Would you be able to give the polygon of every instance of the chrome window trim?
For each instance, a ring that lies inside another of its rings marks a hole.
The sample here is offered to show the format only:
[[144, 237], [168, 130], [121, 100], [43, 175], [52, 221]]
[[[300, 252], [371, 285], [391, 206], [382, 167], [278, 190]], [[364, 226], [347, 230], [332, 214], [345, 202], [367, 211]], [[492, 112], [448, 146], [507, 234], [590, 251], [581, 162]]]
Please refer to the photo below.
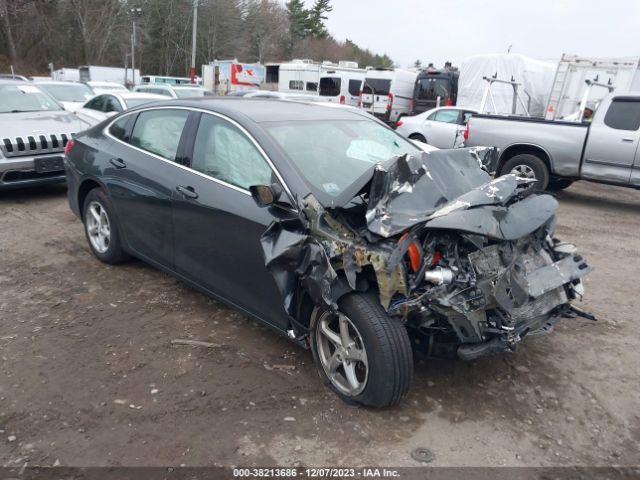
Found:
[[127, 113], [108, 123], [103, 130], [103, 134], [109, 138], [140, 152], [151, 156], [167, 163], [171, 164], [219, 184], [245, 194], [251, 196], [250, 191], [203, 173], [174, 161], [172, 161], [153, 153], [125, 142], [111, 135], [109, 130], [114, 123], [125, 116], [137, 114], [153, 110], [168, 110], [166, 109], [193, 111], [216, 116], [231, 123], [239, 129], [253, 144], [258, 150], [263, 157], [282, 185], [289, 196], [296, 212], [295, 198], [280, 173], [277, 169], [264, 150], [255, 139], [244, 127], [234, 120], [220, 113], [198, 108], [177, 106], [155, 106]]

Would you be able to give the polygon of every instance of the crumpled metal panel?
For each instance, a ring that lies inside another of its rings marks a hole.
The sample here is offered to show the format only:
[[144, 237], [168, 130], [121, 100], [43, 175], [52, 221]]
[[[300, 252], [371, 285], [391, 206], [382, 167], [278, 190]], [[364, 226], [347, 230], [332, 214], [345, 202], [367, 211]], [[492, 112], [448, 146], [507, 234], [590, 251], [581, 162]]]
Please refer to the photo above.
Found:
[[[379, 164], [374, 171], [370, 183], [366, 216], [368, 230], [383, 237], [394, 236], [421, 222], [428, 222], [457, 212], [484, 206], [504, 205], [522, 191], [521, 187], [530, 181], [511, 175], [492, 179], [488, 172], [495, 168], [496, 148], [443, 150], [410, 156], [406, 155], [389, 164]], [[498, 238], [503, 238], [499, 232], [501, 225], [489, 229], [475, 228], [468, 231], [482, 234], [493, 233]], [[495, 210], [493, 223], [501, 223], [501, 211]], [[549, 200], [539, 201], [548, 206], [552, 205]], [[479, 219], [473, 222], [479, 224], [485, 219]]]
[[331, 265], [329, 257], [325, 248], [315, 237], [306, 233], [305, 228], [298, 219], [273, 222], [261, 237], [261, 242], [265, 258], [265, 265], [274, 277], [277, 286], [283, 297], [285, 309], [290, 315], [294, 315], [294, 295], [299, 281], [304, 289], [310, 296], [314, 303], [318, 305], [323, 304], [330, 306], [335, 306], [334, 292], [333, 288], [338, 276]]

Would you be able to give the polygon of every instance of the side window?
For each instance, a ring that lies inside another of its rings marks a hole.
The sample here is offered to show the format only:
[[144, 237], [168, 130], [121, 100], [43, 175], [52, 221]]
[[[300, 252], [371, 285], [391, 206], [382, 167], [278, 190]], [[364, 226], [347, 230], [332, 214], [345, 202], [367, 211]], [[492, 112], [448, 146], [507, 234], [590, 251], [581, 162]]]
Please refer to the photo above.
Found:
[[341, 89], [341, 79], [337, 77], [324, 77], [320, 79], [319, 88], [319, 94], [322, 96], [336, 96], [340, 95]]
[[459, 111], [457, 110], [444, 109], [436, 112], [434, 120], [439, 122], [448, 123], [458, 123]]
[[116, 98], [112, 96], [108, 96], [106, 99], [104, 107], [104, 111], [107, 112], [121, 112], [122, 108], [119, 102]]
[[130, 114], [120, 118], [113, 123], [109, 128], [109, 133], [114, 137], [120, 140], [125, 141], [126, 130], [127, 124], [131, 118]]
[[290, 79], [289, 85], [289, 89], [294, 90], [303, 90], [304, 81], [303, 83], [303, 81], [291, 80]]
[[359, 96], [362, 82], [361, 80], [355, 80], [351, 79], [350, 81], [349, 79], [348, 90], [351, 96]]
[[230, 184], [247, 190], [251, 185], [262, 185], [272, 183], [272, 171], [263, 156], [246, 135], [238, 128], [229, 122], [213, 115], [202, 114], [195, 141], [191, 165], [193, 169]]
[[175, 161], [177, 151], [181, 135], [188, 116], [190, 112], [183, 110], [164, 110], [151, 110], [145, 111], [139, 114], [133, 129], [130, 143], [133, 145], [160, 156], [168, 160]]
[[306, 90], [316, 92], [318, 88], [318, 83], [314, 82], [307, 82], [306, 85]]
[[640, 101], [634, 100], [614, 99], [610, 105], [605, 116], [604, 121], [605, 125], [615, 129], [631, 131], [636, 131], [640, 126]]
[[99, 111], [102, 111], [104, 106], [105, 96], [101, 95], [99, 95], [90, 101], [86, 104], [86, 108]]

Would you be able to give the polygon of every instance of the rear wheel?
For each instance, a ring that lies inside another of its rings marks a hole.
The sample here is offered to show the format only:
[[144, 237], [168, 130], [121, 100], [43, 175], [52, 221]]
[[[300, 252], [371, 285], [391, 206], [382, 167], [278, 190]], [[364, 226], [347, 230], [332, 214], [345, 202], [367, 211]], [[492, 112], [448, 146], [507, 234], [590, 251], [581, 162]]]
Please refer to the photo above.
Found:
[[94, 255], [103, 262], [109, 264], [116, 264], [130, 258], [122, 248], [119, 232], [112, 206], [106, 192], [101, 188], [95, 188], [88, 193], [84, 201], [83, 218], [86, 236], [90, 247]]
[[379, 303], [376, 295], [370, 294], [350, 293], [339, 300], [339, 314], [316, 308], [312, 315], [311, 342], [313, 355], [320, 377], [340, 398], [349, 403], [375, 407], [384, 407], [398, 404], [408, 391], [413, 377], [413, 360], [411, 347], [406, 328], [397, 320], [389, 317]]
[[549, 172], [547, 167], [542, 159], [532, 154], [519, 154], [507, 160], [504, 164], [501, 170], [501, 175], [512, 174], [525, 178], [536, 180], [532, 187], [538, 190], [545, 190], [549, 182]]

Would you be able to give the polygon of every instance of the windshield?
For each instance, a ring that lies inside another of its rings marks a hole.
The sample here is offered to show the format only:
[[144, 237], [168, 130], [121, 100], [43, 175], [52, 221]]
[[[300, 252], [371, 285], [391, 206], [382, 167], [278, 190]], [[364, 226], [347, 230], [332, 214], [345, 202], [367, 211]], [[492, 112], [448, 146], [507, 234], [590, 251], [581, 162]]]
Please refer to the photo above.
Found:
[[158, 100], [159, 99], [151, 98], [127, 98], [129, 99], [124, 99], [125, 105], [126, 103], [127, 108], [131, 108], [135, 107], [151, 102]]
[[391, 79], [385, 79], [365, 78], [362, 89], [364, 94], [387, 95], [389, 94], [391, 83]]
[[178, 98], [194, 97], [199, 96], [204, 96], [206, 91], [200, 88], [176, 88], [174, 90]]
[[374, 121], [364, 120], [334, 120], [265, 124], [267, 131], [282, 148], [316, 192], [321, 192], [331, 198], [337, 197], [357, 179], [377, 163], [385, 161], [396, 155], [419, 152], [419, 149], [390, 129]]
[[416, 88], [416, 97], [420, 100], [436, 100], [438, 96], [442, 99], [449, 97], [451, 88], [451, 81], [447, 78], [429, 77], [427, 78], [422, 78], [417, 81]]
[[37, 87], [32, 85], [2, 85], [0, 88], [0, 113], [13, 113], [39, 111], [61, 110], [60, 105], [55, 102], [52, 98]]
[[83, 103], [92, 98], [94, 94], [90, 88], [83, 84], [70, 84], [66, 85], [54, 84], [44, 84], [38, 86], [50, 94], [57, 100], [65, 102], [79, 102]]

